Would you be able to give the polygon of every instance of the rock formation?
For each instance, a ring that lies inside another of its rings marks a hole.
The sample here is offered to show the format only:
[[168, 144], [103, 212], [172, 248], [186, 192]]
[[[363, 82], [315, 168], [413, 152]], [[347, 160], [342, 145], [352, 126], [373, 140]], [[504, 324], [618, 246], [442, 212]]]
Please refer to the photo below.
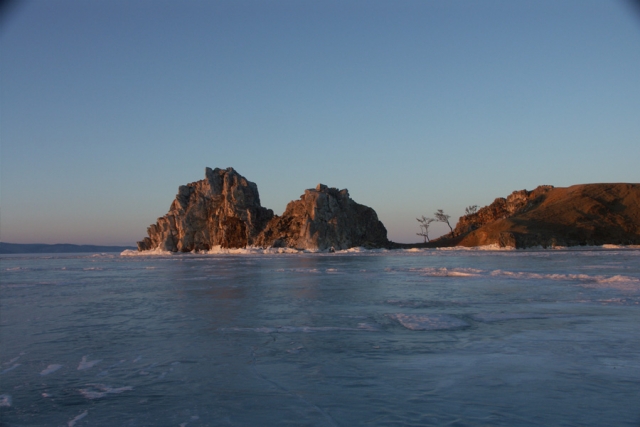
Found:
[[544, 195], [555, 187], [548, 185], [542, 185], [531, 191], [523, 190], [515, 191], [506, 198], [496, 198], [493, 203], [480, 209], [474, 214], [464, 216], [460, 218], [454, 231], [454, 236], [459, 236], [501, 219], [504, 219], [530, 210], [537, 205], [544, 199]]
[[376, 212], [371, 208], [357, 203], [351, 199], [346, 189], [331, 188], [319, 183], [316, 188], [306, 190], [299, 200], [290, 202], [282, 216], [273, 218], [257, 239], [257, 244], [261, 246], [286, 247], [301, 249], [327, 250], [333, 248], [337, 250], [360, 246], [369, 247], [383, 247], [389, 245], [386, 228], [378, 219]]
[[333, 248], [337, 250], [358, 246], [381, 247], [389, 245], [386, 229], [378, 219], [374, 210], [353, 201], [346, 190], [340, 190], [319, 184], [316, 189], [306, 190], [300, 200], [290, 202], [283, 216], [274, 216], [272, 211], [261, 206], [257, 186], [240, 175], [232, 167], [225, 170], [206, 168], [206, 179], [180, 187], [168, 213], [148, 228], [148, 236], [137, 244], [140, 251], [157, 249], [174, 252], [179, 251], [208, 250], [216, 246], [235, 248], [250, 246], [274, 247], [287, 247], [299, 249], [329, 250]]
[[537, 246], [543, 247], [589, 245], [618, 244], [640, 244], [640, 184], [618, 183], [620, 184], [591, 184], [577, 185], [565, 188], [557, 188], [550, 186], [541, 186], [532, 191], [516, 191], [506, 198], [496, 199], [492, 204], [481, 209], [475, 214], [462, 217], [454, 230], [455, 238], [450, 240], [449, 245], [468, 246], [478, 246], [494, 244], [504, 247], [523, 248]]
[[273, 216], [273, 212], [261, 206], [257, 186], [239, 174], [231, 167], [224, 170], [206, 168], [205, 179], [179, 187], [179, 191], [168, 213], [148, 228], [148, 236], [138, 243], [139, 251], [155, 249], [186, 252], [194, 250], [208, 250], [215, 246], [234, 248], [252, 245], [259, 233]]

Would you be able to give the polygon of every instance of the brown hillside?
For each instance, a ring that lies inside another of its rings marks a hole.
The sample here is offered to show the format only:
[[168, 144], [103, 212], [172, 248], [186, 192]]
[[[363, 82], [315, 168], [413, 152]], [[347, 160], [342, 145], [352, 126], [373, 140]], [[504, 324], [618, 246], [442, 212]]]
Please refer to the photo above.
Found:
[[612, 184], [589, 184], [577, 185], [565, 188], [556, 188], [549, 186], [541, 186], [530, 192], [525, 190], [515, 192], [506, 199], [501, 198], [474, 214], [460, 218], [456, 231], [455, 246], [477, 246], [497, 244], [503, 247], [513, 247], [520, 248], [536, 246], [550, 247], [563, 246], [617, 244], [640, 244], [640, 184], [614, 183]]

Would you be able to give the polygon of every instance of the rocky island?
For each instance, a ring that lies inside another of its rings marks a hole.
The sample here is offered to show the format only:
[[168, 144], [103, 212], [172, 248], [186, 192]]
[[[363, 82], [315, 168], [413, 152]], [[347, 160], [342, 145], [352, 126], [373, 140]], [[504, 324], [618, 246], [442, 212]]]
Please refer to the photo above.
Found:
[[496, 245], [503, 247], [523, 248], [539, 246], [544, 247], [571, 246], [597, 246], [607, 244], [632, 245], [640, 244], [640, 184], [624, 183], [601, 184], [585, 184], [566, 187], [540, 186], [531, 191], [524, 190], [516, 191], [506, 198], [498, 198], [491, 204], [480, 209], [475, 213], [461, 217], [453, 233], [433, 242], [437, 246], [462, 246], [471, 247], [487, 245]]
[[344, 189], [331, 188], [319, 183], [316, 188], [306, 190], [299, 200], [290, 202], [282, 216], [277, 216], [272, 219], [258, 237], [256, 241], [257, 246], [272, 247], [287, 247], [301, 249], [315, 249], [319, 250], [336, 249], [345, 249], [362, 246], [370, 248], [387, 247], [390, 243], [387, 239], [387, 230], [379, 220], [375, 211], [371, 208], [357, 203], [350, 198], [348, 190]]
[[154, 250], [177, 252], [206, 251], [218, 246], [225, 248], [243, 248], [247, 246], [272, 247], [285, 247], [297, 249], [324, 250], [337, 250], [360, 246], [373, 248], [389, 246], [386, 230], [373, 209], [357, 203], [351, 199], [347, 190], [339, 190], [319, 183], [315, 189], [307, 189], [299, 200], [290, 202], [282, 216], [274, 215], [272, 210], [261, 207], [257, 185], [237, 173], [233, 168], [221, 169], [205, 169], [205, 179], [179, 187], [178, 193], [167, 214], [160, 218], [148, 228], [148, 236], [137, 243], [139, 251]]

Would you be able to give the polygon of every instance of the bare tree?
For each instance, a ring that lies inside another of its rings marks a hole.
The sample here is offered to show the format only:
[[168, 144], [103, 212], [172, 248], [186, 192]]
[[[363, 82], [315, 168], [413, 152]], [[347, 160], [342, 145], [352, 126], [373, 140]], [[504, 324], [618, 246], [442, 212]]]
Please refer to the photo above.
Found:
[[471, 215], [476, 213], [478, 209], [478, 205], [472, 205], [465, 208], [465, 214], [466, 216]]
[[434, 219], [423, 216], [420, 218], [416, 218], [416, 220], [420, 223], [419, 228], [420, 226], [420, 233], [415, 233], [418, 235], [424, 237], [424, 243], [430, 241], [428, 236], [428, 232], [430, 224], [436, 220]]
[[434, 213], [435, 219], [436, 221], [446, 223], [449, 227], [451, 231], [452, 236], [453, 234], [453, 230], [449, 222], [450, 215], [445, 214], [441, 208]]

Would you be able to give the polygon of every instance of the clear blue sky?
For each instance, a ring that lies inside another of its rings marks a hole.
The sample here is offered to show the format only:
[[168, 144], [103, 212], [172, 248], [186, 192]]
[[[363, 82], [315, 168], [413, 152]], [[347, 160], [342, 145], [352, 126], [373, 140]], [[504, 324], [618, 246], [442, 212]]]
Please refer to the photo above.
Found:
[[[484, 205], [515, 190], [546, 184], [560, 186], [596, 182], [640, 182], [640, 13], [624, 1], [606, 0], [277, 1], [33, 0], [16, 4], [1, 21], [1, 146], [0, 239], [5, 242], [34, 243], [132, 244], [146, 235], [146, 227], [166, 213], [180, 185], [204, 178], [204, 167], [232, 167], [259, 186], [262, 204], [280, 215], [287, 203], [318, 183], [348, 189], [353, 199], [374, 208], [395, 242], [419, 241], [416, 217], [442, 208], [456, 220], [470, 204]], [[446, 231], [439, 224], [433, 235]]]

